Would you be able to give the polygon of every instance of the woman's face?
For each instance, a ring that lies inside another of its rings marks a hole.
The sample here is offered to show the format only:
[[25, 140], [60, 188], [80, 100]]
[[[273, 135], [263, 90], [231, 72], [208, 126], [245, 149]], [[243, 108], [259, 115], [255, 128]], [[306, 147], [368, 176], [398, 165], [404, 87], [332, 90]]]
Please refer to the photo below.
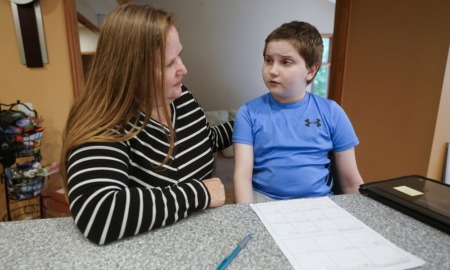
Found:
[[167, 105], [171, 103], [177, 98], [181, 95], [181, 89], [182, 79], [185, 74], [187, 74], [187, 70], [182, 61], [180, 55], [182, 50], [182, 46], [180, 42], [178, 33], [175, 27], [172, 26], [167, 34], [166, 49], [165, 59], [166, 61], [164, 69], [165, 75], [165, 89]]

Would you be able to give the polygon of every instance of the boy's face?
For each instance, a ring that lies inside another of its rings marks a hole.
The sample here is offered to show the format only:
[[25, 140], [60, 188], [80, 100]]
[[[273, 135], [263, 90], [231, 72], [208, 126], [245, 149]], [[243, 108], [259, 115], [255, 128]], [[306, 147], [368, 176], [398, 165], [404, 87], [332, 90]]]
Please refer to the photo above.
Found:
[[307, 81], [312, 79], [318, 67], [307, 68], [304, 59], [299, 54], [294, 46], [289, 42], [285, 40], [275, 40], [268, 43], [266, 47], [266, 52], [264, 56], [264, 62], [262, 70], [263, 79], [267, 87], [277, 101], [283, 103], [291, 103], [299, 101], [305, 96]]

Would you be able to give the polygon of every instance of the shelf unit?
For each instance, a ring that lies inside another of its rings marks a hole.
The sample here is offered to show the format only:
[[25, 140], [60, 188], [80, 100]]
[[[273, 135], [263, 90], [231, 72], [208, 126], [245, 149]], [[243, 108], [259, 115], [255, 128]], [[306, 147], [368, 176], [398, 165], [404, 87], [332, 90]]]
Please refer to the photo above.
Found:
[[[44, 216], [41, 192], [45, 182], [46, 176], [39, 171], [41, 158], [40, 151], [40, 144], [44, 129], [40, 127], [37, 112], [18, 100], [15, 104], [0, 104], [0, 162], [3, 168], [0, 178], [1, 184], [4, 184], [4, 190], [6, 206], [6, 213], [2, 218], [3, 221], [7, 221], [28, 219], [41, 218]], [[30, 114], [23, 112], [24, 107]]]

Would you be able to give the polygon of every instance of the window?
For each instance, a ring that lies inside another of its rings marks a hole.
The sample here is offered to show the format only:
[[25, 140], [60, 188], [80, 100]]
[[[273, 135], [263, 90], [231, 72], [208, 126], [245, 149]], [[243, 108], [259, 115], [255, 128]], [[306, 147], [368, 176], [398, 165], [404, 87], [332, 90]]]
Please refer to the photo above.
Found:
[[329, 74], [331, 62], [331, 53], [332, 39], [332, 35], [322, 35], [323, 42], [324, 48], [322, 58], [322, 64], [316, 76], [310, 86], [311, 87], [310, 91], [315, 94], [322, 97], [328, 97]]

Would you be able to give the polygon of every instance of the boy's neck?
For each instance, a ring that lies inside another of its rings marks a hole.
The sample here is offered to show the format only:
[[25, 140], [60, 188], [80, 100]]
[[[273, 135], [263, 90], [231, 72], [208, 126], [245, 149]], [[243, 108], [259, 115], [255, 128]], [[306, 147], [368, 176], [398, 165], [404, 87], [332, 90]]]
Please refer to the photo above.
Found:
[[302, 91], [297, 94], [298, 95], [285, 97], [278, 95], [274, 95], [276, 94], [271, 93], [272, 96], [277, 102], [285, 104], [289, 104], [298, 102], [303, 99], [306, 95], [306, 90]]

